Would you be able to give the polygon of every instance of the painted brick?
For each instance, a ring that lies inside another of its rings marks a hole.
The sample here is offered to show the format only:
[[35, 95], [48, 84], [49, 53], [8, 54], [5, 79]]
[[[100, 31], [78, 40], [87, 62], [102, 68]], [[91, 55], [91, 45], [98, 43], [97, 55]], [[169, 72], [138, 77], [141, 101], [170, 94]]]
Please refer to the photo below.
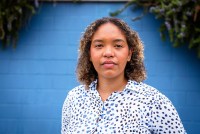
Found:
[[[139, 32], [142, 31], [142, 23], [140, 21], [132, 21], [133, 16], [136, 16], [137, 14], [136, 15], [130, 16], [127, 17], [126, 15], [125, 17], [121, 17], [121, 19], [123, 19], [126, 23], [129, 24], [129, 26], [134, 30], [137, 31], [140, 37], [141, 37], [141, 34]], [[120, 18], [120, 17], [119, 18]]]
[[[10, 60], [11, 54], [10, 53], [13, 52], [14, 50], [11, 50], [11, 49], [6, 49], [6, 51], [2, 50], [2, 49], [0, 49], [0, 54], [2, 55], [0, 56], [0, 60]], [[0, 62], [0, 63], [2, 63]], [[1, 42], [0, 42], [1, 43]], [[1, 44], [0, 45], [1, 45]], [[0, 67], [1, 67], [1, 66]]]
[[[110, 4], [104, 3], [102, 4], [98, 4], [97, 9], [96, 7], [97, 14], [100, 18], [101, 17], [109, 16], [109, 13], [113, 12], [123, 7], [122, 3], [117, 3], [113, 4], [112, 8], [110, 8]], [[120, 13], [118, 17], [122, 17], [127, 16], [127, 13], [129, 12], [125, 11], [124, 12], [123, 11], [121, 15]], [[104, 10], [104, 12], [101, 11]]]
[[169, 45], [170, 47], [170, 45], [169, 41], [162, 41], [162, 39], [157, 37], [160, 37], [160, 34], [158, 30], [154, 30], [156, 31], [142, 31], [137, 33], [140, 35], [141, 39], [143, 42], [145, 46], [145, 48], [149, 46], [158, 46], [159, 43], [161, 47], [164, 45]]
[[7, 75], [0, 75], [0, 81], [1, 81], [0, 85], [0, 89], [20, 89], [20, 88], [22, 89], [37, 88], [35, 89], [40, 88], [51, 88], [52, 86], [52, 82], [53, 76], [51, 75], [27, 75], [13, 74], [9, 74]]
[[[57, 106], [59, 105], [54, 105], [59, 103], [62, 104], [63, 102], [63, 100], [55, 99], [56, 98], [63, 98], [66, 96], [67, 92], [66, 87], [65, 89], [61, 89], [57, 88], [57, 90], [51, 89], [41, 89], [37, 88], [39, 89], [20, 89], [20, 90], [15, 89], [9, 90], [7, 88], [7, 92], [3, 91], [0, 92], [1, 93], [0, 104], [3, 107], [5, 104], [6, 106], [13, 105], [15, 106], [16, 104], [18, 108], [22, 107], [18, 105], [42, 105], [40, 104], [47, 105], [53, 105]], [[25, 108], [24, 110], [26, 111]]]
[[157, 26], [160, 26], [161, 22], [160, 20], [156, 20], [156, 19], [153, 14], [147, 13], [149, 14], [144, 15], [146, 16], [141, 19], [142, 27], [143, 28], [142, 31], [156, 31], [160, 28]]
[[[60, 133], [60, 131], [56, 128], [59, 128], [59, 124], [56, 120], [48, 119], [30, 119], [28, 120], [23, 120], [19, 123], [21, 123], [22, 133], [27, 134], [33, 134], [31, 133], [35, 134], [54, 133]], [[35, 125], [36, 124], [38, 125]], [[44, 125], [45, 124], [47, 125]]]
[[[123, 7], [123, 3], [101, 2], [83, 2], [79, 3], [61, 2], [44, 2], [36, 15], [32, 17], [28, 26], [23, 29], [20, 34], [20, 38], [16, 50], [9, 48], [5, 51], [0, 50], [0, 133], [5, 134], [59, 134], [61, 125], [61, 115], [62, 105], [68, 92], [73, 88], [78, 85], [75, 72], [78, 54], [78, 48], [81, 34], [91, 22], [98, 18], [109, 16], [109, 13]], [[132, 7], [130, 7], [117, 17], [125, 20], [132, 28], [136, 30], [144, 43], [145, 47], [145, 61], [148, 77], [144, 82], [156, 88], [166, 95], [172, 102], [175, 106], [179, 114], [188, 133], [195, 134], [200, 131], [200, 118], [199, 114], [200, 110], [200, 81], [200, 63], [193, 51], [189, 51], [187, 47], [173, 48], [169, 40], [164, 42], [160, 38], [158, 27], [162, 21], [157, 21], [152, 14], [148, 14], [138, 21], [134, 22], [130, 19], [141, 14], [142, 9], [132, 12]]]
[[[195, 134], [199, 132], [200, 123], [196, 122], [187, 122], [186, 124], [185, 122], [185, 127], [188, 131], [186, 132], [189, 134]], [[191, 129], [191, 125], [192, 127], [194, 129]]]
[[172, 87], [172, 85], [170, 77], [166, 76], [152, 76], [150, 74], [145, 82], [150, 85], [161, 91], [170, 90]]
[[200, 107], [200, 95], [198, 91], [194, 92], [188, 92], [187, 95], [186, 99], [187, 103], [186, 104], [190, 106], [199, 107]]
[[[36, 74], [34, 75], [40, 74], [52, 74], [50, 75], [57, 74], [74, 74], [75, 72], [76, 63], [73, 59], [72, 61], [70, 60], [12, 60], [4, 70], [5, 72], [1, 72], [5, 74], [6, 70], [7, 70], [7, 73], [12, 74]], [[71, 64], [71, 66], [68, 65]], [[15, 68], [12, 67], [15, 66]]]
[[22, 118], [27, 119], [36, 119], [34, 120], [38, 119], [36, 120], [44, 119], [48, 120], [49, 119], [58, 119], [57, 114], [60, 114], [61, 112], [60, 108], [59, 110], [58, 107], [49, 103], [50, 104], [44, 104], [46, 105], [42, 104], [34, 105], [29, 105], [27, 104], [23, 105], [22, 112], [23, 110], [22, 114]]
[[9, 69], [8, 68], [10, 61], [8, 60], [0, 60], [0, 64], [3, 66], [0, 66], [0, 74], [3, 73], [4, 74], [8, 73]]
[[[17, 60], [21, 59], [28, 60], [36, 59], [41, 60], [48, 59], [52, 60], [53, 59], [73, 59], [75, 60], [77, 56], [77, 50], [78, 50], [77, 46], [69, 46], [65, 45], [52, 46], [54, 45], [48, 46], [44, 45], [38, 46], [33, 45], [35, 46], [18, 46], [17, 50], [15, 52], [11, 53], [11, 59], [13, 60]], [[71, 49], [70, 50], [70, 51], [67, 50]], [[21, 49], [22, 48], [24, 49]]]
[[0, 104], [1, 110], [0, 119], [18, 119], [22, 117], [22, 111], [21, 106], [23, 105], [19, 105], [17, 104], [18, 105], [10, 104]]
[[76, 85], [78, 84], [78, 83], [74, 75], [67, 75], [63, 76], [54, 76], [52, 82], [52, 87], [56, 89], [56, 88], [60, 88], [71, 89]]
[[146, 69], [148, 73], [148, 75], [155, 76], [160, 76], [158, 77], [163, 76], [172, 76], [172, 74], [173, 66], [172, 66], [170, 61], [158, 61], [160, 62], [156, 61], [149, 61], [145, 63]]
[[[76, 40], [74, 38], [78, 35], [76, 34], [81, 32], [79, 31], [80, 32], [75, 32], [74, 37], [72, 31], [67, 31], [61, 30], [63, 31], [57, 30], [59, 31], [52, 30], [50, 31], [41, 31], [40, 34], [40, 44], [49, 46], [50, 45], [56, 46], [59, 45], [67, 46], [73, 44], [74, 46], [75, 42], [78, 46], [78, 40], [76, 43]], [[73, 43], [72, 41], [73, 39]]]
[[1, 88], [0, 95], [1, 93], [0, 101], [0, 105], [13, 104], [13, 105], [18, 104], [22, 103], [21, 102], [21, 98], [22, 94], [23, 94], [21, 90], [15, 90], [5, 89]]
[[196, 60], [195, 56], [196, 57], [195, 53], [196, 54], [194, 51], [188, 49], [186, 45], [184, 46], [180, 46], [172, 50], [172, 54], [173, 54], [172, 58], [174, 61], [178, 61], [185, 62], [185, 60], [191, 61], [190, 60], [194, 62], [194, 60]]
[[[23, 47], [26, 46], [37, 45], [41, 45], [40, 42], [41, 38], [43, 34], [41, 36], [41, 31], [37, 31], [31, 30], [24, 28], [24, 30], [20, 33], [20, 37], [17, 45], [19, 46], [23, 45]], [[18, 51], [18, 48], [17, 49]]]
[[[31, 24], [29, 25], [31, 25], [31, 29], [34, 30], [51, 30], [55, 29], [54, 26], [54, 18], [51, 16], [47, 16], [47, 18], [44, 14], [44, 16], [37, 15], [39, 16], [34, 16], [34, 19], [31, 20], [33, 20]], [[37, 24], [38, 25], [34, 25], [34, 24], [38, 23]], [[36, 22], [41, 22], [39, 23]]]
[[179, 107], [184, 106], [188, 106], [186, 102], [187, 100], [186, 101], [187, 93], [185, 92], [180, 92], [182, 91], [176, 92], [174, 92], [165, 90], [164, 94], [172, 101], [174, 106], [178, 108]]
[[199, 112], [200, 108], [199, 107], [195, 107], [189, 106], [191, 107], [184, 107], [184, 110], [183, 107], [179, 108], [177, 108], [181, 117], [183, 117], [184, 120], [183, 121], [185, 120], [186, 121], [192, 122], [191, 121], [195, 122], [199, 122], [200, 120]]
[[[22, 124], [21, 121], [18, 119], [12, 119], [6, 118], [8, 119], [0, 119], [0, 133], [3, 134], [10, 134], [17, 133], [22, 134], [22, 126], [21, 128]], [[12, 126], [12, 129], [9, 127]]]
[[200, 84], [199, 79], [199, 77], [191, 77], [193, 76], [189, 77], [185, 77], [179, 76], [181, 77], [172, 77], [172, 91], [184, 91], [182, 92], [187, 91], [199, 91]]
[[145, 54], [145, 57], [147, 58], [145, 58], [148, 62], [148, 60], [153, 61], [151, 60], [160, 61], [164, 61], [162, 60], [166, 61], [170, 61], [172, 58], [171, 52], [172, 52], [171, 48], [169, 46], [163, 45], [165, 46], [160, 45], [154, 46], [148, 46], [146, 43], [145, 46], [145, 52], [144, 50]]

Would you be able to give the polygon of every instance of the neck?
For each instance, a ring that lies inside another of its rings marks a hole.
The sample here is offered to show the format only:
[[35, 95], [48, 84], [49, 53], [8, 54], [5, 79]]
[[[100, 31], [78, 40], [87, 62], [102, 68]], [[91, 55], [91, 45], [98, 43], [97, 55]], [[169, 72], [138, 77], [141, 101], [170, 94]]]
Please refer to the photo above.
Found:
[[125, 87], [127, 83], [127, 80], [123, 77], [124, 78], [110, 79], [104, 79], [102, 78], [98, 79], [98, 82], [97, 89], [103, 101], [105, 101], [113, 92], [118, 91], [122, 91]]

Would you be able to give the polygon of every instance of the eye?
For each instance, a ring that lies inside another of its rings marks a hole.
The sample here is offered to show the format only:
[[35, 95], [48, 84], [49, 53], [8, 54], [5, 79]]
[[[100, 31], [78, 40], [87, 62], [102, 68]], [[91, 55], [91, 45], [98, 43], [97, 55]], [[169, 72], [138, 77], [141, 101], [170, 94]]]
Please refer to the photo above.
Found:
[[124, 47], [120, 44], [115, 44], [114, 48], [115, 47], [116, 48], [120, 48]]
[[95, 48], [102, 48], [103, 46], [103, 44], [95, 44]]

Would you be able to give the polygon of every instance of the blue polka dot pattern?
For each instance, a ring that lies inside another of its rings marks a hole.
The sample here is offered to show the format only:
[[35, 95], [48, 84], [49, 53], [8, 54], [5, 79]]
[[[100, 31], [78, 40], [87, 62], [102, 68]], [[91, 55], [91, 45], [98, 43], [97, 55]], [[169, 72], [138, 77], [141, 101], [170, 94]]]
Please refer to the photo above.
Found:
[[168, 98], [162, 94], [156, 89], [146, 84], [142, 83], [138, 83], [134, 81], [129, 80], [124, 90], [119, 92], [113, 92], [106, 101], [103, 102], [96, 88], [97, 84], [97, 80], [91, 83], [87, 91], [83, 85], [76, 87], [70, 91], [63, 105], [62, 114], [62, 127], [61, 134], [73, 134], [77, 133], [84, 134], [133, 134], [187, 134], [183, 126], [178, 114], [176, 110]]

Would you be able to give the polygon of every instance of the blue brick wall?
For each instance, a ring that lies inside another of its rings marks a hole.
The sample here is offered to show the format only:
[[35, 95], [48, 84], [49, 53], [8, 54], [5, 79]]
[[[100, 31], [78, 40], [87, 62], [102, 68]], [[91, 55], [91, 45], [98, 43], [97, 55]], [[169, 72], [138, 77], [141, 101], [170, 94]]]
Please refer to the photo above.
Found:
[[[80, 36], [86, 26], [96, 19], [104, 16], [108, 16], [109, 12], [114, 11], [123, 6], [124, 3], [77, 3], [61, 2], [56, 4], [50, 3], [43, 3], [39, 11], [31, 20], [28, 26], [21, 31], [20, 38], [16, 51], [10, 48], [5, 51], [0, 51], [0, 134], [59, 134], [61, 125], [61, 111], [62, 105], [68, 91], [79, 83], [76, 80], [75, 70], [77, 59], [77, 54]], [[118, 16], [127, 22], [134, 29], [138, 32], [145, 45], [145, 63], [148, 73], [148, 77], [145, 82], [157, 88], [169, 97], [177, 109], [186, 129], [189, 134], [197, 134], [200, 130], [200, 70], [200, 61], [195, 56], [195, 54], [183, 47], [175, 49], [171, 47], [170, 41], [162, 42], [159, 35], [158, 28], [160, 21], [155, 20], [154, 16], [150, 14], [146, 15], [142, 20], [133, 23], [130, 19], [134, 16], [140, 15], [141, 11], [132, 12], [130, 8]]]

